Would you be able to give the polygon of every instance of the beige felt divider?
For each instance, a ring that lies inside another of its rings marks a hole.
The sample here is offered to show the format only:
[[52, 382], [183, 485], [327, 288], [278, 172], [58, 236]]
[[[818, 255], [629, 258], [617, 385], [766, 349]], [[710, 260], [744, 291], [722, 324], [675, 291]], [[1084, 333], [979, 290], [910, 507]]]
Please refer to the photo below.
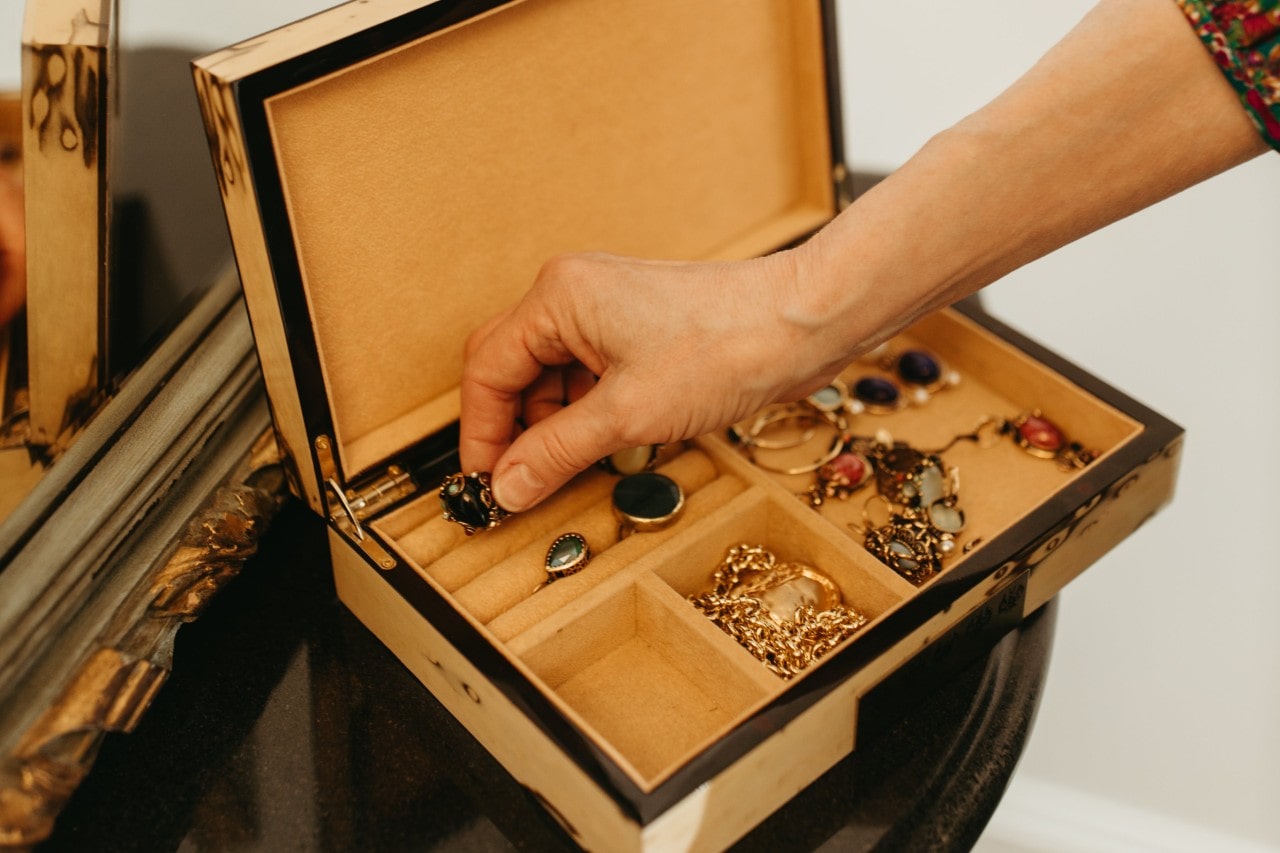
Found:
[[[379, 518], [374, 526], [386, 538], [396, 542], [399, 550], [422, 567], [434, 562], [467, 540], [466, 532], [458, 525], [443, 519], [437, 488], [427, 494], [417, 497]], [[528, 527], [544, 532], [554, 524], [571, 519], [582, 509], [597, 501], [612, 487], [613, 479], [598, 467], [583, 472], [541, 505], [538, 512], [514, 516], [498, 530], [491, 532], [494, 539], [529, 536], [529, 532], [521, 529]], [[685, 449], [685, 443], [665, 445], [662, 458], [669, 461]]]
[[[598, 472], [588, 472], [581, 482], [562, 489], [550, 500], [531, 511], [510, 518], [495, 530], [477, 534], [433, 563], [419, 568], [449, 591], [457, 591], [497, 565], [532, 545], [565, 532], [582, 519], [601, 513], [612, 515], [611, 492], [618, 478]], [[658, 469], [681, 485], [688, 495], [716, 477], [716, 470], [709, 458], [698, 449], [682, 453]], [[540, 555], [534, 565], [541, 565]]]
[[[542, 679], [564, 705], [598, 735], [600, 743], [631, 768], [646, 785], [655, 784], [718, 737], [738, 719], [782, 692], [790, 682], [777, 677], [704, 617], [686, 598], [710, 588], [712, 575], [729, 548], [741, 542], [765, 545], [782, 561], [802, 561], [824, 572], [839, 585], [845, 603], [875, 621], [914, 595], [914, 587], [863, 552], [848, 548], [847, 539], [805, 506], [770, 489], [752, 488], [735, 496], [636, 562], [612, 584], [585, 594], [510, 642], [508, 648]], [[858, 642], [858, 632], [845, 642]]]
[[544, 564], [549, 547], [563, 533], [572, 531], [584, 537], [593, 556], [586, 569], [595, 565], [597, 572], [604, 563], [600, 563], [618, 541], [619, 523], [610, 506], [597, 504], [568, 522], [568, 528], [547, 533], [486, 570], [455, 592], [455, 600], [462, 609], [470, 613], [481, 623], [487, 623], [531, 596], [548, 577]]
[[743, 481], [735, 476], [727, 475], [718, 478], [687, 497], [685, 508], [679, 520], [670, 527], [658, 531], [634, 534], [618, 542], [598, 557], [582, 572], [557, 581], [541, 590], [535, 595], [526, 595], [523, 600], [493, 619], [486, 627], [501, 641], [514, 643], [516, 637], [555, 617], [556, 623], [573, 619], [593, 606], [594, 599], [587, 593], [607, 579], [633, 567], [671, 538], [698, 527], [704, 518], [718, 510], [746, 487]]
[[701, 634], [683, 611], [686, 603], [670, 598], [667, 588], [644, 575], [611, 594], [609, 598], [524, 655], [523, 660], [571, 712], [599, 735], [598, 741], [645, 783], [652, 785], [770, 695], [766, 685], [748, 663]]
[[438, 488], [425, 495], [414, 499], [374, 522], [371, 526], [385, 537], [398, 543], [400, 549], [414, 561], [421, 565], [430, 564], [466, 541], [465, 531], [458, 525], [447, 521], [443, 518]]
[[392, 519], [375, 524], [375, 529], [393, 539], [406, 556], [447, 590], [455, 590], [469, 582], [488, 567], [570, 521], [591, 507], [607, 501], [615, 480], [596, 468], [580, 475], [533, 511], [512, 516], [496, 529], [467, 537], [461, 527], [442, 518], [437, 490], [417, 502], [431, 507], [432, 515], [421, 526], [397, 536], [390, 535]]

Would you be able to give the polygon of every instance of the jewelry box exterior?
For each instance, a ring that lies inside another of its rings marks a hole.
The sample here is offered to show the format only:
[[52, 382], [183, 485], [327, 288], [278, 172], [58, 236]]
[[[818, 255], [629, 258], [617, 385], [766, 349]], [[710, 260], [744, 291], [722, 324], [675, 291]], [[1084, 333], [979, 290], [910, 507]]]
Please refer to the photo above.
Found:
[[[378, 18], [360, 38], [339, 40], [322, 56], [311, 54], [232, 83], [218, 79], [216, 66], [196, 66], [197, 85], [277, 423], [293, 473], [293, 488], [330, 521], [330, 543], [340, 597], [556, 818], [576, 840], [588, 847], [629, 850], [670, 845], [711, 850], [731, 843], [853, 749], [858, 699], [904, 663], [925, 653], [945, 663], [959, 633], [980, 628], [985, 643], [1051, 598], [1060, 587], [1136, 527], [1171, 495], [1181, 437], [1179, 428], [970, 307], [964, 313], [1001, 338], [1144, 425], [1142, 432], [984, 546], [982, 552], [926, 587], [857, 642], [830, 656], [813, 672], [647, 792], [556, 707], [536, 685], [439, 593], [427, 584], [367, 527], [359, 537], [326, 498], [326, 480], [340, 475], [329, 441], [333, 433], [324, 383], [278, 183], [268, 171], [274, 159], [261, 101], [285, 84], [399, 45], [425, 29], [446, 27], [503, 4], [489, 1], [428, 4], [399, 19]], [[833, 181], [837, 208], [850, 200], [842, 156], [831, 2], [824, 2]], [[435, 459], [446, 474], [456, 442], [456, 424], [414, 448], [419, 459]], [[771, 786], [755, 783], [766, 767]]]
[[[589, 850], [723, 850], [854, 750], [860, 698], [907, 663], [922, 659], [939, 677], [992, 645], [1155, 512], [1171, 496], [1181, 454], [1181, 429], [1150, 411], [1151, 420], [1128, 452], [1089, 472], [1088, 483], [1040, 507], [999, 537], [1005, 548], [988, 550], [989, 560], [953, 571], [854, 644], [826, 658], [819, 668], [649, 792], [642, 791], [611, 759], [562, 716], [530, 682], [442, 598], [403, 563], [383, 569], [336, 527], [329, 530], [330, 547], [339, 597], [549, 812], [574, 840]], [[1131, 412], [1142, 407], [1022, 338], [1040, 356]], [[1019, 342], [1019, 335], [977, 312], [972, 315]]]

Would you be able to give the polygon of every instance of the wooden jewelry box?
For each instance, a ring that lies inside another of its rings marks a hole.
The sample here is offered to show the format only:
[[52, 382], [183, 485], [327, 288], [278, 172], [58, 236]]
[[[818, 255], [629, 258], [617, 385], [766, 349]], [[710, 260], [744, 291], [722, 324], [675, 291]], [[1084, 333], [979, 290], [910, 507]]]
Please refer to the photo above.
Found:
[[[1180, 429], [979, 312], [944, 310], [890, 343], [893, 353], [922, 348], [961, 380], [891, 414], [769, 415], [744, 429], [750, 454], [725, 435], [695, 440], [659, 468], [683, 487], [684, 512], [665, 529], [622, 536], [609, 499], [618, 475], [590, 470], [540, 507], [473, 537], [441, 517], [438, 484], [455, 470], [463, 340], [480, 322], [517, 300], [550, 255], [583, 249], [684, 260], [757, 256], [804, 239], [849, 202], [841, 139], [831, 3], [790, 0], [375, 0], [344, 5], [196, 61], [194, 75], [280, 441], [298, 494], [327, 520], [339, 596], [584, 847], [718, 849], [730, 844], [853, 749], [859, 698], [911, 658], [934, 650], [965, 620], [1013, 625], [1140, 524], [1173, 493]], [[800, 499], [816, 482], [810, 459], [839, 430], [938, 451], [966, 517], [955, 553], [917, 585], [865, 549], [866, 533], [882, 523], [873, 486], [816, 508]], [[817, 568], [868, 622], [791, 680], [777, 676], [691, 605], [734, 544], [758, 543], [781, 559]], [[1098, 457], [1069, 471], [1018, 446], [1014, 418], [1039, 409]], [[548, 547], [568, 532], [582, 535], [596, 556], [582, 571], [545, 586]], [[864, 359], [845, 372], [849, 384], [886, 367]], [[966, 439], [982, 421], [997, 427]]]

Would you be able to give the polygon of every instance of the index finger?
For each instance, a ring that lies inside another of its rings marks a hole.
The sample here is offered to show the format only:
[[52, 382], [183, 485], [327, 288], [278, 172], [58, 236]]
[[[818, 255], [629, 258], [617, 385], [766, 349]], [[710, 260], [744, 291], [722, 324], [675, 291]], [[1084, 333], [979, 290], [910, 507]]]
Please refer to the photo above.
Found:
[[503, 380], [502, 365], [491, 356], [492, 348], [483, 346], [507, 314], [501, 314], [488, 320], [467, 338], [464, 354], [464, 368], [460, 385], [460, 405], [461, 409], [459, 443], [460, 466], [464, 472], [489, 471], [513, 438], [519, 394], [511, 390]]
[[461, 409], [459, 444], [460, 463], [464, 472], [489, 472], [515, 438], [522, 392], [535, 382], [546, 367], [564, 363], [565, 359], [554, 352], [554, 348], [540, 347], [537, 353], [530, 345], [524, 313], [517, 310], [494, 318], [478, 329], [469, 339], [460, 389]]

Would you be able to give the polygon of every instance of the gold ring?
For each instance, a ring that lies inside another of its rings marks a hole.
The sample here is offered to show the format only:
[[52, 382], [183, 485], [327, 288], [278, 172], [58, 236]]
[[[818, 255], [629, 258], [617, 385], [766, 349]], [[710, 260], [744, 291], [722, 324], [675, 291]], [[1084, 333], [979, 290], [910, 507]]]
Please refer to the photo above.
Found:
[[662, 529], [674, 523], [683, 511], [685, 500], [683, 491], [678, 483], [669, 477], [656, 472], [643, 472], [623, 477], [614, 487], [612, 498], [613, 509], [620, 520], [619, 540], [634, 532], [649, 532]]

